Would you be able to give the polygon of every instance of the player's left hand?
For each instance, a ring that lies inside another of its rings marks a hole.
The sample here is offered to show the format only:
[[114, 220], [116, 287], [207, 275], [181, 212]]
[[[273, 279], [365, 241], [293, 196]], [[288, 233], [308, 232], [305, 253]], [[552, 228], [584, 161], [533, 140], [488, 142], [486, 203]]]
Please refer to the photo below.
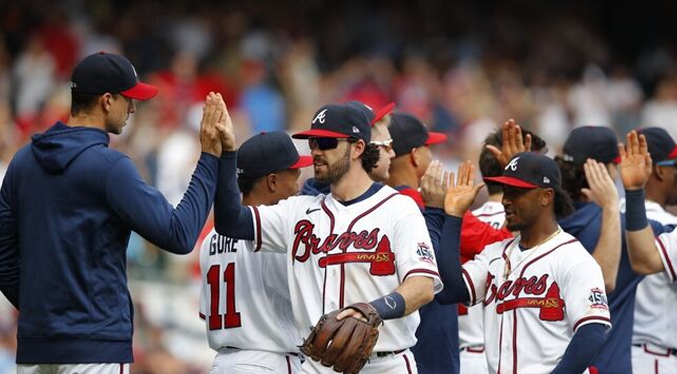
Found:
[[486, 145], [486, 147], [493, 155], [499, 163], [501, 167], [505, 167], [513, 156], [518, 153], [531, 151], [531, 146], [532, 140], [531, 135], [527, 134], [525, 138], [522, 135], [521, 127], [516, 123], [514, 119], [510, 119], [505, 122], [502, 128], [502, 146], [500, 150], [496, 147], [492, 145]]
[[627, 134], [627, 145], [619, 144], [619, 150], [621, 161], [619, 165], [619, 169], [625, 190], [631, 190], [640, 189], [644, 187], [648, 180], [652, 172], [652, 160], [648, 152], [648, 147], [645, 136], [641, 134], [639, 136], [634, 129]]
[[444, 208], [444, 201], [448, 186], [449, 172], [444, 170], [441, 161], [436, 160], [431, 162], [424, 175], [421, 180], [421, 194], [426, 207]]
[[584, 165], [584, 169], [587, 181], [590, 188], [583, 188], [581, 191], [589, 200], [606, 209], [611, 209], [618, 208], [618, 192], [615, 185], [604, 164], [591, 159], [588, 159]]
[[446, 214], [458, 217], [462, 217], [472, 204], [479, 191], [484, 185], [484, 183], [476, 185], [474, 181], [475, 171], [475, 166], [469, 161], [465, 161], [460, 166], [458, 170], [458, 177], [456, 181], [452, 172], [449, 177], [449, 186], [446, 193], [444, 207]]

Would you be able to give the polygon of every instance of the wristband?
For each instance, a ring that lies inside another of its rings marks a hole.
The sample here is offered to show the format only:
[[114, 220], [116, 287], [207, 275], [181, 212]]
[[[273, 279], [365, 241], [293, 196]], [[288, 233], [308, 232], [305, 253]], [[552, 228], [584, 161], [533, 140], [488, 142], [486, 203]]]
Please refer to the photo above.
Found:
[[393, 292], [390, 294], [375, 300], [370, 303], [379, 314], [382, 320], [386, 320], [399, 318], [404, 316], [405, 310], [405, 300], [403, 296], [397, 292]]
[[626, 230], [631, 231], [638, 231], [644, 229], [648, 224], [645, 205], [645, 196], [644, 189], [637, 190], [626, 190]]

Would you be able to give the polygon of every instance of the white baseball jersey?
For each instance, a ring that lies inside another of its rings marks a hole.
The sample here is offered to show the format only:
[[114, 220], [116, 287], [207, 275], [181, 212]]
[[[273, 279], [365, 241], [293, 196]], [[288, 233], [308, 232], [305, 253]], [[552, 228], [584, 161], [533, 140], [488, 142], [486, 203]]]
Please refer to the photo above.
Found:
[[601, 269], [592, 257], [576, 239], [568, 233], [561, 231], [552, 238], [533, 248], [523, 251], [519, 247], [520, 236], [487, 246], [474, 260], [463, 264], [463, 276], [471, 298], [470, 305], [484, 302], [484, 338], [488, 364], [491, 373], [509, 374], [514, 373], [526, 374], [549, 373], [556, 367], [577, 328], [590, 323], [600, 323], [610, 326], [610, 317]]
[[[666, 272], [646, 276], [637, 287], [634, 318], [633, 338], [633, 344], [640, 344], [651, 343], [666, 348], [677, 348], [677, 314], [674, 310], [677, 303], [677, 282], [669, 278], [670, 269], [666, 263]], [[666, 225], [677, 225], [677, 217], [665, 211], [658, 203], [647, 201], [645, 205], [648, 219], [654, 220]], [[656, 248], [662, 249], [658, 244]]]
[[[252, 207], [255, 230], [255, 250], [287, 252], [287, 265], [294, 318], [300, 334], [306, 335], [324, 314], [358, 302], [369, 302], [392, 292], [410, 276], [424, 276], [434, 278], [436, 293], [442, 288], [432, 247], [424, 219], [414, 201], [387, 186], [383, 186], [377, 192], [361, 201], [345, 206], [329, 195], [291, 197], [273, 206]], [[417, 312], [401, 318], [384, 321], [374, 352], [394, 351], [409, 348], [416, 343], [415, 332], [420, 320]]]
[[[479, 304], [471, 307], [467, 307], [459, 304], [459, 348], [465, 348], [484, 344], [483, 315], [483, 307]], [[483, 206], [471, 212], [481, 221], [488, 223], [493, 227], [497, 229], [501, 228], [505, 222], [505, 214], [503, 205], [500, 202], [488, 201]]]
[[273, 253], [252, 253], [252, 241], [234, 239], [219, 235], [213, 229], [202, 243], [200, 251], [200, 264], [203, 282], [200, 297], [200, 316], [205, 320], [209, 344], [212, 349], [217, 350], [227, 347], [232, 347], [244, 350], [256, 350], [283, 353], [297, 351], [302, 341], [294, 325], [289, 296], [285, 256]]

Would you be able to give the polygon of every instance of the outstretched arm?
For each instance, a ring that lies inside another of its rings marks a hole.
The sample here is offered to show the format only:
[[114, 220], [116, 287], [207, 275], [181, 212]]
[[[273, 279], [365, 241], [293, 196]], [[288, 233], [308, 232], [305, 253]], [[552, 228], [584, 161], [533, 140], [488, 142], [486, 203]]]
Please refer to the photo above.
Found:
[[592, 256], [601, 267], [607, 292], [612, 292], [615, 288], [621, 254], [621, 246], [622, 236], [620, 218], [620, 212], [618, 200], [618, 194], [615, 185], [608, 172], [604, 164], [588, 159], [584, 166], [585, 175], [590, 187], [582, 190], [583, 194], [602, 208], [602, 228], [597, 245], [593, 251]]
[[644, 187], [651, 174], [652, 162], [644, 135], [639, 135], [634, 130], [627, 134], [627, 146], [619, 145], [621, 160], [619, 168], [624, 187], [626, 191], [626, 232], [629, 258], [634, 271], [640, 274], [651, 274], [665, 271], [665, 267], [656, 246], [653, 232], [648, 224], [645, 207]]

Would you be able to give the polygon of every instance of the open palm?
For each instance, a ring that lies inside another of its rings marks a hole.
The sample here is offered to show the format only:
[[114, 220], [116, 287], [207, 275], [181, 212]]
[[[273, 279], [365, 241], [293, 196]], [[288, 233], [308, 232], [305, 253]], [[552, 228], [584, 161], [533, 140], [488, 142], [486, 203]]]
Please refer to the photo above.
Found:
[[474, 181], [475, 167], [470, 161], [465, 161], [460, 165], [457, 179], [452, 172], [449, 179], [450, 182], [445, 197], [444, 207], [446, 214], [458, 217], [462, 217], [467, 210], [471, 206], [479, 191], [485, 184], [475, 185]]
[[652, 161], [648, 151], [646, 139], [643, 135], [639, 135], [634, 130], [627, 134], [627, 145], [619, 145], [619, 152], [621, 157], [621, 161], [619, 165], [619, 170], [623, 184], [626, 190], [639, 189], [644, 187], [652, 172]]

